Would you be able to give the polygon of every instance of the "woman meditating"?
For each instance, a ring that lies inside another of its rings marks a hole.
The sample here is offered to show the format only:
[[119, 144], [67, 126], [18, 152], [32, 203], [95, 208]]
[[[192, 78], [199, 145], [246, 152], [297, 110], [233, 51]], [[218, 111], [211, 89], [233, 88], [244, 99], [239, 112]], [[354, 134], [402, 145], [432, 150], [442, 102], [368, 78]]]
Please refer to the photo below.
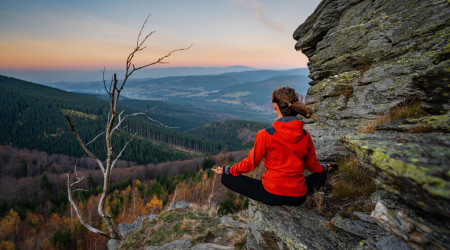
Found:
[[[301, 102], [303, 97], [297, 94], [294, 89], [286, 86], [274, 89], [272, 96], [272, 100], [277, 119], [271, 127], [261, 130], [256, 134], [254, 146], [249, 153], [248, 157], [233, 166], [219, 167], [211, 170], [218, 174], [223, 174], [221, 180], [223, 185], [232, 190], [257, 201], [270, 205], [299, 205], [306, 200], [306, 195], [322, 186], [327, 179], [326, 172], [331, 169], [330, 165], [320, 164], [317, 160], [313, 143], [309, 133], [303, 129], [303, 121], [298, 120], [296, 116], [301, 115], [307, 118], [312, 117], [312, 109]], [[266, 168], [261, 181], [241, 174], [251, 172], [259, 164], [263, 157], [265, 158], [264, 164]], [[312, 173], [304, 178], [303, 173], [305, 168]]]

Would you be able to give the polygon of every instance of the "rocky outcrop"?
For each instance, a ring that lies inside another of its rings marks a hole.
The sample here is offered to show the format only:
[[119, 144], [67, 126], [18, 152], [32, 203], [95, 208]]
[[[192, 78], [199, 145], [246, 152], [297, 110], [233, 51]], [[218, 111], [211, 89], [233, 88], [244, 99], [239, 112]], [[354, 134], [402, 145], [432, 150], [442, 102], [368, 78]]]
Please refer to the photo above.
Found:
[[347, 136], [341, 140], [344, 145], [355, 152], [362, 163], [367, 167], [375, 170], [377, 181], [382, 187], [390, 192], [401, 196], [403, 200], [412, 206], [416, 206], [426, 211], [450, 218], [450, 173], [449, 169], [450, 155], [450, 135], [437, 133], [420, 134], [396, 133], [375, 133], [373, 134], [363, 134]]
[[374, 201], [377, 204], [371, 216], [376, 223], [386, 230], [394, 234], [399, 238], [407, 242], [416, 249], [448, 249], [450, 245], [450, 221], [444, 217], [436, 217], [407, 205], [406, 205], [397, 197], [387, 192], [381, 193]]
[[[360, 161], [365, 167], [373, 169], [376, 174], [376, 179], [380, 186], [391, 193], [391, 196], [379, 197], [371, 216], [378, 225], [417, 248], [438, 249], [445, 249], [450, 247], [450, 173], [448, 165], [450, 158], [450, 136], [447, 123], [441, 121], [448, 121], [448, 114], [440, 116], [430, 116], [417, 119], [409, 119], [392, 122], [378, 127], [379, 131], [373, 134], [365, 134], [344, 136], [341, 141], [347, 148], [356, 153]], [[427, 124], [433, 129], [433, 133], [410, 133], [398, 132], [417, 127], [417, 124]]]
[[247, 231], [247, 248], [250, 249], [349, 249], [356, 246], [363, 238], [339, 229], [333, 230], [326, 228], [327, 220], [311, 211], [302, 207], [284, 206], [281, 207], [265, 205], [257, 202], [253, 202], [249, 209], [251, 219], [248, 224], [249, 228]]
[[370, 1], [366, 0], [323, 0], [315, 11], [294, 33], [294, 37], [297, 41], [295, 48], [308, 56], [311, 82], [311, 86], [306, 97], [306, 102], [316, 107], [312, 123], [305, 125], [315, 140], [318, 157], [323, 160], [331, 160], [342, 157], [346, 152], [338, 142], [337, 138], [354, 132], [381, 113], [387, 112], [401, 103], [407, 102], [413, 99], [422, 99], [424, 108], [429, 112], [435, 114], [447, 113], [449, 106], [449, 65], [450, 9], [448, 1], [438, 0], [423, 1], [417, 0], [401, 0], [397, 1], [381, 0]]
[[148, 215], [140, 216], [131, 224], [130, 224], [123, 222], [118, 225], [118, 231], [121, 236], [125, 238], [126, 237], [130, 234], [140, 229], [142, 226], [144, 219], [146, 219], [149, 221], [153, 220], [157, 218], [157, 215], [153, 214], [152, 215]]
[[[450, 102], [450, 44], [450, 3], [446, 0], [397, 0], [323, 0], [309, 18], [293, 33], [297, 42], [295, 48], [308, 56], [311, 82], [305, 101], [314, 107], [314, 118], [305, 121], [305, 127], [312, 136], [319, 161], [334, 161], [354, 154], [365, 168], [373, 170], [376, 183], [385, 190], [372, 194], [375, 208], [371, 214], [356, 213], [350, 218], [336, 216], [331, 219], [332, 227], [325, 227], [326, 219], [301, 207], [271, 207], [257, 203], [250, 205], [251, 218], [247, 232], [247, 248], [252, 249], [308, 249], [450, 249], [450, 167], [450, 118], [449, 114]], [[361, 134], [357, 131], [382, 114], [387, 114], [399, 106], [419, 102], [426, 115], [419, 118], [408, 118], [393, 121], [377, 126], [374, 134]]]
[[[124, 223], [120, 223], [118, 227], [119, 232], [123, 238], [122, 241], [114, 240], [109, 240], [107, 245], [109, 250], [122, 249], [228, 249], [235, 249], [229, 244], [244, 244], [240, 241], [235, 241], [236, 237], [242, 239], [242, 236], [248, 226], [244, 223], [236, 220], [231, 217], [225, 216], [219, 217], [211, 208], [204, 206], [199, 206], [193, 203], [184, 201], [175, 201], [170, 203], [166, 210], [157, 215], [147, 215], [138, 217], [132, 224]], [[235, 215], [239, 218], [245, 220], [248, 216], [245, 211]]]
[[228, 216], [223, 216], [219, 219], [221, 220], [221, 224], [227, 227], [232, 228], [247, 228], [247, 224], [243, 223], [244, 222], [237, 221], [232, 218]]
[[167, 209], [168, 211], [172, 210], [179, 209], [187, 208], [191, 206], [195, 206], [195, 204], [190, 202], [182, 201], [175, 201], [170, 203], [168, 208]]

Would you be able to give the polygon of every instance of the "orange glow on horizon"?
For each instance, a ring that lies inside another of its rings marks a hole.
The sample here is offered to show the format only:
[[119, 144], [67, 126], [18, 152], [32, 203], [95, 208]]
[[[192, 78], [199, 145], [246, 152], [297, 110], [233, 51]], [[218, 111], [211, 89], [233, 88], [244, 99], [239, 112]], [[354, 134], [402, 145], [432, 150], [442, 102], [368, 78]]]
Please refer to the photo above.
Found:
[[[21, 60], [21, 53], [15, 53], [12, 55], [3, 55], [0, 61], [0, 69], [19, 70], [35, 70], [64, 69], [97, 69], [101, 68], [120, 69], [125, 67], [125, 56], [104, 55], [100, 58], [94, 54], [89, 57], [82, 54], [72, 54], [70, 57], [66, 55], [62, 57], [52, 56], [46, 56], [40, 53], [32, 55], [26, 54], [26, 60]], [[151, 67], [163, 68], [172, 67], [223, 67], [239, 65], [257, 68], [302, 68], [307, 67], [308, 59], [302, 54], [298, 52], [296, 60], [281, 60], [271, 61], [261, 60], [261, 57], [250, 58], [235, 58], [219, 57], [216, 55], [202, 55], [198, 57], [180, 56], [173, 56], [167, 59], [168, 63], [155, 65]], [[137, 66], [156, 60], [158, 57], [149, 57], [149, 60], [135, 60], [134, 63]], [[27, 52], [21, 52], [24, 54]]]

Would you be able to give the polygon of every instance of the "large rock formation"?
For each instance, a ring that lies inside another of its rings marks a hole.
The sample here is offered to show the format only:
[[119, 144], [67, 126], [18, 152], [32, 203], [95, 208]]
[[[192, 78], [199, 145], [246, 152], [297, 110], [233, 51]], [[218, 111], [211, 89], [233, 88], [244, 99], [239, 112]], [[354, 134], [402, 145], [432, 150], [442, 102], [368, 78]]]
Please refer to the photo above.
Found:
[[[308, 56], [311, 82], [306, 99], [307, 103], [314, 106], [315, 116], [304, 125], [312, 135], [319, 161], [333, 161], [354, 154], [364, 167], [374, 171], [377, 184], [386, 190], [384, 195], [374, 194], [375, 209], [371, 214], [372, 219], [356, 220], [335, 216], [332, 221], [337, 230], [324, 230], [324, 218], [300, 208], [277, 208], [256, 204], [251, 206], [253, 216], [249, 224], [247, 248], [258, 249], [270, 247], [286, 248], [343, 249], [368, 247], [374, 249], [450, 249], [450, 156], [450, 120], [448, 111], [450, 107], [450, 59], [450, 2], [446, 0], [323, 0], [314, 12], [293, 34], [297, 42], [295, 48]], [[429, 115], [419, 118], [411, 118], [393, 121], [376, 127], [376, 132], [372, 134], [362, 134], [357, 131], [379, 115], [388, 113], [400, 105], [422, 102], [422, 109]], [[317, 236], [312, 242], [309, 232]], [[341, 243], [343, 237], [348, 243]]]
[[294, 36], [297, 41], [295, 48], [308, 56], [311, 82], [306, 99], [307, 103], [315, 106], [315, 115], [312, 123], [307, 125], [317, 144], [319, 158], [332, 160], [341, 157], [345, 152], [335, 138], [355, 132], [369, 120], [376, 118], [378, 114], [387, 112], [399, 104], [420, 98], [424, 101], [423, 107], [429, 112], [436, 114], [446, 113], [449, 108], [449, 56], [450, 10], [448, 1], [436, 0], [401, 0], [397, 1], [379, 0], [372, 1], [366, 0], [323, 0], [312, 15], [295, 31]]

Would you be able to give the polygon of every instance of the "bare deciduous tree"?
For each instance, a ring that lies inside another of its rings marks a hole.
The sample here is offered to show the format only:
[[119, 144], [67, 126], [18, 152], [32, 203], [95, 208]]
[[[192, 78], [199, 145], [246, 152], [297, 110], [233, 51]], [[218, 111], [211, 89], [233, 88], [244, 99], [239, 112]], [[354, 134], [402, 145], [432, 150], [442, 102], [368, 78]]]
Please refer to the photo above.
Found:
[[[136, 53], [145, 49], [144, 43], [155, 32], [150, 32], [141, 39], [142, 32], [148, 20], [148, 16], [140, 30], [135, 47], [126, 60], [126, 70], [123, 80], [119, 83], [116, 74], [114, 74], [108, 88], [105, 79], [105, 70], [103, 70], [103, 82], [105, 89], [109, 96], [110, 108], [107, 120], [107, 124], [104, 132], [102, 132], [89, 142], [85, 144], [77, 132], [69, 116], [65, 116], [71, 129], [82, 148], [96, 162], [103, 174], [103, 190], [97, 208], [99, 214], [107, 226], [108, 232], [103, 232], [91, 226], [84, 220], [76, 203], [72, 197], [72, 192], [79, 191], [80, 189], [73, 190], [73, 186], [83, 180], [84, 176], [79, 178], [76, 172], [76, 165], [75, 168], [75, 181], [70, 178], [71, 173], [67, 173], [67, 184], [68, 198], [82, 224], [91, 231], [112, 239], [118, 239], [120, 238], [111, 216], [106, 212], [105, 202], [108, 195], [111, 174], [118, 160], [121, 156], [128, 145], [136, 134], [131, 137], [117, 154], [115, 154], [112, 139], [113, 135], [117, 132], [125, 119], [131, 116], [143, 115], [152, 120], [147, 114], [148, 111], [130, 114], [124, 116], [124, 111], [117, 112], [120, 95], [128, 79], [136, 71], [153, 65], [169, 63], [165, 59], [169, 57], [175, 52], [189, 49], [192, 45], [186, 48], [172, 50], [172, 51], [152, 62], [138, 67], [133, 64], [132, 61]], [[104, 134], [105, 136], [105, 141], [107, 153], [107, 157], [105, 161], [101, 160], [90, 151], [87, 146]]]

